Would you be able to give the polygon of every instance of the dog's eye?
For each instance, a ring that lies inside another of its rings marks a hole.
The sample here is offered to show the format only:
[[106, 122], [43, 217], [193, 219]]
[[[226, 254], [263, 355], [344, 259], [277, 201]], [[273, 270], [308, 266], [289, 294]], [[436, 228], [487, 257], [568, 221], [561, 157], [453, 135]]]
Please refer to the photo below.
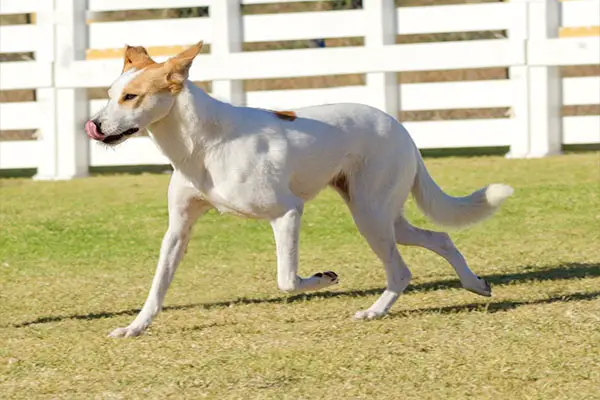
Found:
[[126, 94], [123, 96], [123, 100], [126, 101], [132, 100], [136, 98], [138, 96], [134, 94]]

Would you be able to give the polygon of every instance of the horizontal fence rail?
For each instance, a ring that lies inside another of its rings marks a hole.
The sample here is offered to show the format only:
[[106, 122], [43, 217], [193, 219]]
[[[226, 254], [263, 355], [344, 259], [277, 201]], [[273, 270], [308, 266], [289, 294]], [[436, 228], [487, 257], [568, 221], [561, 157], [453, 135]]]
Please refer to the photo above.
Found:
[[[540, 157], [560, 153], [564, 145], [596, 145], [600, 143], [600, 114], [563, 114], [563, 106], [598, 111], [600, 101], [600, 0], [517, 0], [455, 5], [396, 7], [393, 0], [362, 0], [362, 9], [328, 10], [325, 1], [304, 1], [300, 10], [293, 0], [0, 0], [0, 16], [28, 15], [30, 23], [4, 23], [0, 25], [0, 54], [21, 55], [19, 60], [0, 62], [0, 91], [33, 91], [35, 95], [24, 100], [0, 103], [0, 136], [4, 132], [33, 132], [27, 140], [4, 140], [0, 137], [0, 169], [35, 168], [39, 179], [68, 179], [88, 174], [89, 167], [169, 164], [147, 135], [130, 139], [114, 150], [90, 142], [83, 131], [83, 123], [106, 103], [106, 99], [89, 99], [88, 90], [104, 90], [121, 74], [123, 45], [144, 45], [158, 62], [203, 39], [208, 50], [196, 59], [189, 75], [193, 81], [210, 83], [212, 96], [239, 105], [275, 109], [291, 109], [327, 103], [350, 102], [367, 104], [399, 117], [408, 113], [431, 113], [434, 117], [404, 122], [420, 149], [484, 148], [493, 147], [509, 148], [507, 157]], [[507, 71], [505, 75], [464, 81], [404, 82], [397, 74], [451, 73], [474, 69]], [[346, 84], [306, 88], [290, 87], [290, 80], [316, 81], [330, 76], [347, 77]], [[596, 68], [595, 75], [561, 77], [560, 67]], [[283, 89], [245, 90], [242, 82], [281, 82]], [[299, 48], [317, 39], [343, 43], [343, 47]], [[445, 112], [473, 112], [473, 116], [446, 120], [434, 116]], [[189, 18], [175, 18], [172, 9], [201, 8]], [[152, 14], [152, 19], [124, 20], [133, 12]], [[285, 4], [284, 12], [272, 13], [275, 3]], [[106, 13], [121, 15], [121, 20], [106, 21]], [[265, 3], [270, 3], [270, 13], [260, 11]], [[493, 110], [493, 117], [485, 117], [485, 110]], [[306, 4], [315, 5], [309, 13]]]
[[[372, 49], [361, 47], [331, 48], [326, 51], [319, 49], [305, 49], [282, 51], [270, 51], [235, 53], [224, 55], [199, 55], [190, 70], [190, 78], [196, 81], [262, 79], [302, 77], [373, 72], [424, 71], [435, 69], [456, 69], [498, 67], [523, 64], [525, 60], [525, 42], [513, 40], [495, 40], [491, 41], [478, 41], [393, 45]], [[56, 85], [63, 88], [86, 87], [104, 87], [110, 85], [119, 74], [122, 68], [122, 59], [109, 60], [75, 61], [58, 75]], [[156, 61], [163, 61], [166, 57], [156, 57]]]

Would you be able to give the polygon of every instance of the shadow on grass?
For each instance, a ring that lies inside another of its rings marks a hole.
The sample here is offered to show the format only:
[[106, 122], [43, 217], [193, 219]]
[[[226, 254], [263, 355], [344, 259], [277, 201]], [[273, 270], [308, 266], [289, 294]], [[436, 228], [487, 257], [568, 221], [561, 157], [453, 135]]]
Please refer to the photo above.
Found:
[[525, 305], [534, 305], [549, 304], [561, 302], [568, 302], [600, 299], [600, 291], [584, 293], [580, 292], [564, 295], [560, 295], [543, 299], [524, 301], [508, 301], [485, 303], [473, 303], [454, 306], [434, 307], [400, 311], [389, 315], [393, 318], [414, 315], [431, 313], [450, 314], [464, 312], [476, 311], [488, 313], [494, 313], [512, 310]]
[[[568, 263], [540, 269], [530, 266], [521, 267], [522, 272], [507, 274], [497, 274], [482, 276], [493, 285], [502, 285], [524, 283], [531, 281], [545, 281], [577, 279], [600, 276], [600, 263]], [[331, 292], [319, 292], [272, 298], [241, 298], [234, 300], [206, 303], [166, 306], [163, 310], [211, 309], [238, 305], [284, 303], [291, 303], [301, 301], [308, 301], [314, 298], [362, 297], [380, 294], [385, 288], [373, 288], [371, 289]], [[489, 312], [494, 312], [510, 310], [523, 305], [548, 304], [557, 302], [587, 300], [600, 298], [600, 291], [587, 293], [577, 293], [552, 297], [546, 299], [526, 301], [512, 301], [477, 303], [456, 306], [438, 307], [403, 311], [394, 315], [402, 315], [427, 312], [448, 313], [477, 310]], [[35, 320], [12, 325], [16, 327], [25, 327], [30, 325], [57, 322], [70, 319], [79, 320], [90, 320], [137, 314], [141, 309], [129, 309], [129, 310], [101, 312], [75, 315], [41, 317]], [[407, 288], [406, 293], [448, 289], [461, 287], [460, 281], [453, 279], [421, 283], [412, 285]]]

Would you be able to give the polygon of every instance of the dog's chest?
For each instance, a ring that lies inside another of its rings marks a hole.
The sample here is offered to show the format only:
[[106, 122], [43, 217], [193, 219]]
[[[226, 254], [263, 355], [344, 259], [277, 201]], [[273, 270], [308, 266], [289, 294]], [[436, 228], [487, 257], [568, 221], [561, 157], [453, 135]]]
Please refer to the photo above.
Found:
[[277, 196], [275, 188], [263, 185], [258, 185], [253, 182], [234, 185], [230, 184], [223, 184], [215, 186], [205, 194], [207, 200], [222, 214], [231, 214], [248, 218], [269, 218], [278, 213], [281, 207], [277, 200]]

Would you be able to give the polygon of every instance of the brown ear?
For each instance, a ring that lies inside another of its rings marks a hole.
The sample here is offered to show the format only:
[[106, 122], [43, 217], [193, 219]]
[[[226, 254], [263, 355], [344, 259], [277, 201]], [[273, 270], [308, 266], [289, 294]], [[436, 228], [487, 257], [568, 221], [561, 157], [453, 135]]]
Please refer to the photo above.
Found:
[[180, 91], [183, 86], [183, 82], [189, 77], [189, 70], [195, 57], [200, 53], [203, 45], [203, 41], [200, 42], [181, 52], [167, 61], [165, 66], [168, 68], [167, 79], [172, 93], [176, 93]]
[[140, 69], [144, 68], [155, 63], [149, 55], [144, 47], [140, 46], [133, 46], [125, 45], [123, 73], [133, 68]]

